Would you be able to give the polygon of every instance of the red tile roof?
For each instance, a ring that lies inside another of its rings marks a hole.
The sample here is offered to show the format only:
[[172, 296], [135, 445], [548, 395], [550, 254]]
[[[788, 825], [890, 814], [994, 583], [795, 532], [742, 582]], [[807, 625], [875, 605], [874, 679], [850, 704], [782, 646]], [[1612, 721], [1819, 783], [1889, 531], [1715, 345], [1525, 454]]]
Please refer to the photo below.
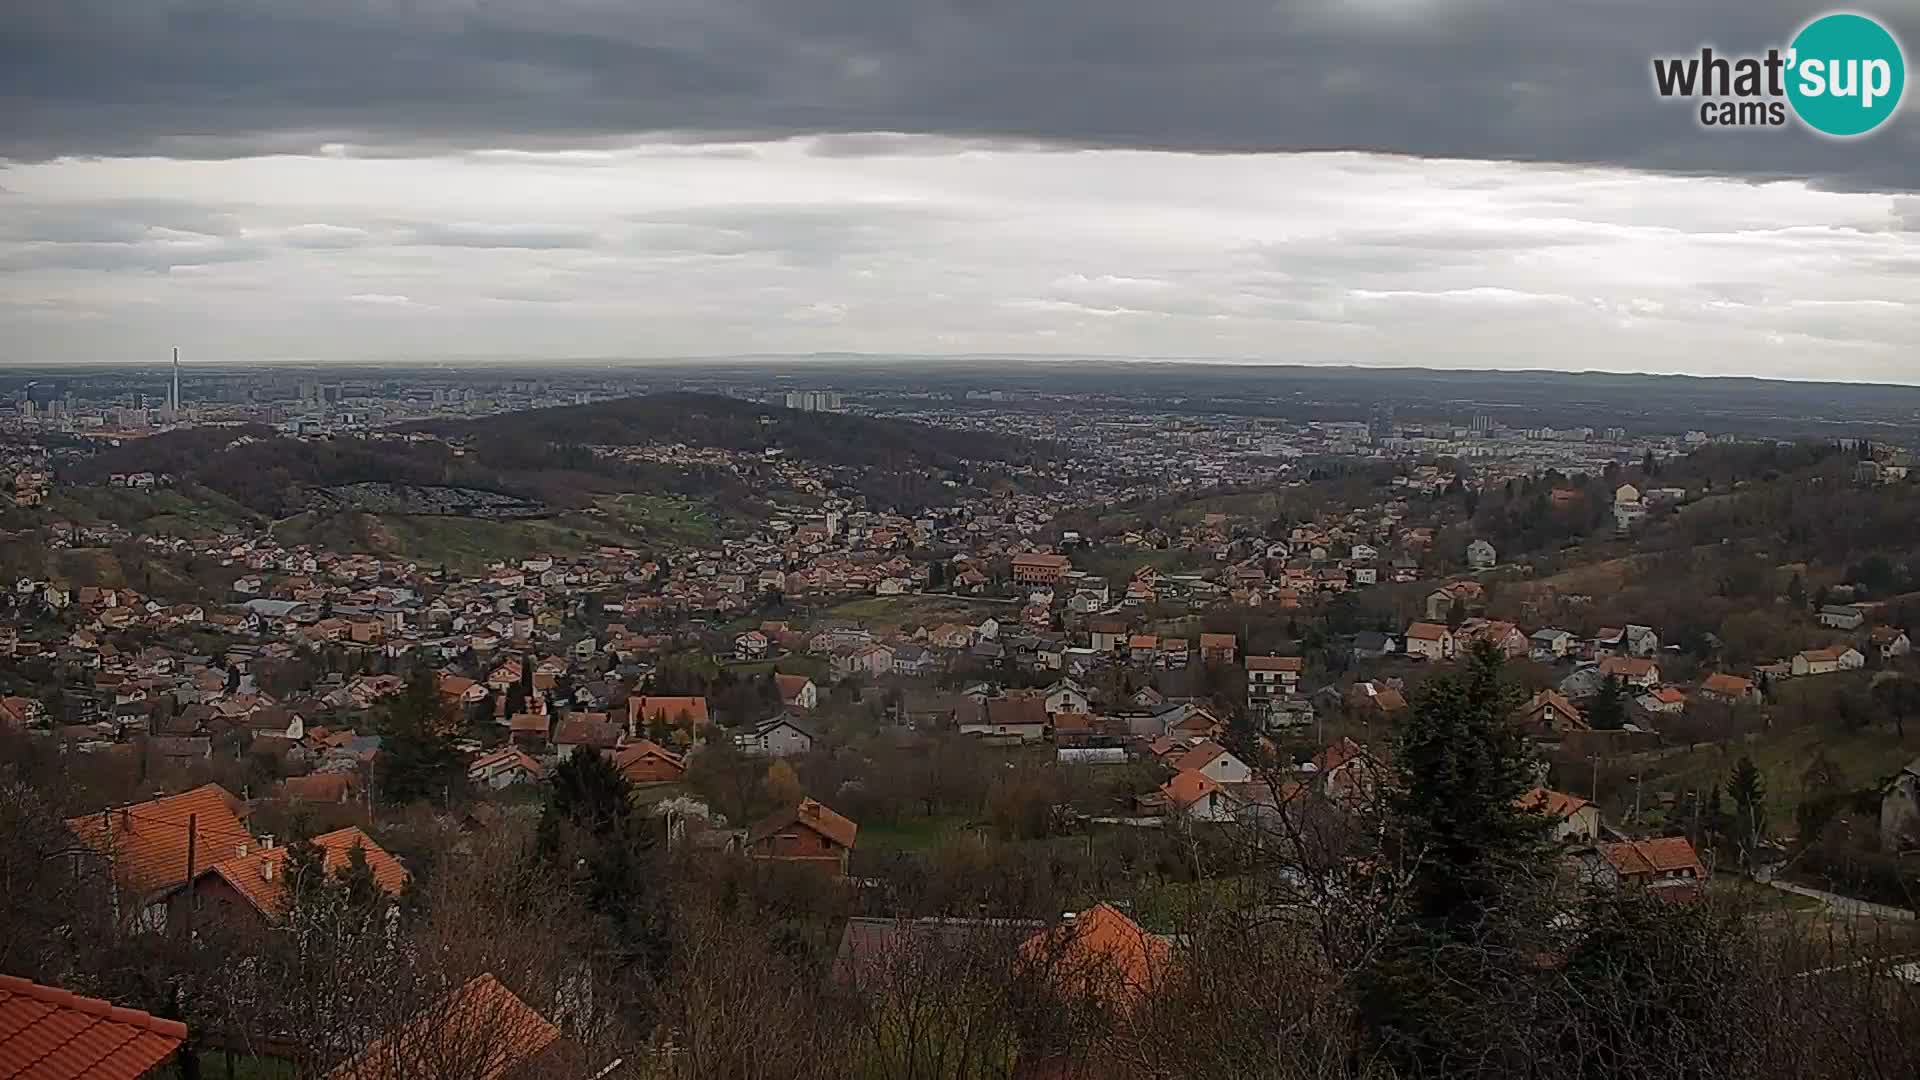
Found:
[[1568, 818], [1590, 804], [1588, 800], [1566, 793], [1541, 787], [1535, 787], [1515, 799], [1515, 805], [1523, 809], [1538, 809], [1549, 817], [1560, 819]]
[[1249, 671], [1299, 672], [1303, 670], [1303, 657], [1255, 656], [1247, 656], [1245, 660], [1245, 668]]
[[[264, 915], [277, 916], [284, 912], [287, 901], [285, 870], [288, 848], [282, 846], [226, 860], [212, 866], [208, 872], [220, 876]], [[349, 827], [314, 837], [312, 841], [323, 850], [325, 872], [330, 875], [342, 872], [351, 865], [351, 850], [360, 847], [377, 886], [390, 895], [398, 896], [410, 876], [400, 863], [357, 827]]]
[[1170, 805], [1183, 810], [1210, 794], [1225, 793], [1225, 788], [1197, 769], [1187, 768], [1178, 772], [1158, 790]]
[[646, 724], [656, 717], [663, 719], [670, 725], [678, 725], [683, 719], [693, 727], [703, 726], [709, 722], [708, 704], [706, 697], [677, 696], [636, 696], [628, 698], [630, 729], [643, 730]]
[[1653, 839], [1618, 842], [1599, 845], [1600, 854], [1624, 877], [1655, 876], [1677, 871], [1691, 871], [1694, 878], [1704, 878], [1706, 874], [1694, 848], [1685, 837], [1666, 837]]
[[1103, 902], [1058, 925], [1038, 933], [1021, 945], [1022, 957], [1029, 962], [1052, 965], [1051, 977], [1069, 990], [1127, 1002], [1144, 995], [1167, 971], [1171, 961], [1171, 947], [1166, 940], [1148, 933], [1124, 913]]
[[475, 1080], [497, 1080], [553, 1046], [560, 1038], [559, 1029], [488, 973], [475, 978], [412, 1017], [326, 1076], [328, 1080], [403, 1080], [407, 1078], [443, 1075], [449, 1062], [460, 1062], [460, 1075]]
[[136, 1010], [115, 1007], [108, 1002], [10, 976], [0, 975], [0, 1076], [28, 1080], [136, 1080], [171, 1057], [187, 1036], [186, 1025]]
[[811, 798], [804, 798], [797, 805], [775, 813], [755, 824], [749, 832], [748, 843], [755, 844], [795, 824], [805, 826], [840, 847], [849, 848], [854, 846], [858, 830], [857, 824]]
[[112, 857], [116, 879], [126, 888], [142, 896], [186, 883], [187, 877], [189, 822], [195, 827], [195, 863], [205, 867], [252, 847], [255, 841], [238, 815], [239, 801], [217, 784], [207, 784], [190, 791], [115, 809], [68, 819], [66, 824], [80, 842]]

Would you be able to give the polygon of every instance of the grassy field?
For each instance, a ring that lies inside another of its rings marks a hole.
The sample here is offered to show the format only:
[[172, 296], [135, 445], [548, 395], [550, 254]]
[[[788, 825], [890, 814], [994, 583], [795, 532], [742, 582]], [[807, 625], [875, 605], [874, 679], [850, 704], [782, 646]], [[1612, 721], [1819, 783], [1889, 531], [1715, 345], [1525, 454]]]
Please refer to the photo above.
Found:
[[1175, 573], [1201, 570], [1219, 565], [1210, 559], [1190, 551], [1175, 549], [1160, 550], [1113, 547], [1079, 549], [1072, 554], [1074, 568], [1105, 579], [1116, 587], [1125, 583], [1144, 565], [1162, 573]]
[[892, 823], [871, 823], [861, 825], [858, 837], [858, 846], [864, 850], [901, 851], [925, 851], [935, 849], [949, 836], [962, 832], [969, 823], [969, 819], [957, 816], [937, 816], [921, 818], [910, 818]]
[[304, 513], [276, 523], [272, 532], [282, 543], [315, 545], [338, 551], [366, 551], [466, 569], [501, 560], [513, 560], [539, 555], [579, 552], [603, 544], [628, 542], [631, 538], [594, 519], [574, 514], [547, 519], [496, 521], [447, 516], [346, 513], [320, 514]]
[[1004, 622], [1018, 615], [1018, 608], [1012, 604], [988, 602], [961, 597], [927, 594], [904, 594], [896, 596], [879, 596], [865, 597], [834, 606], [824, 613], [827, 617], [855, 621], [877, 629], [918, 625], [934, 626], [948, 622], [974, 625], [991, 616]]
[[257, 521], [257, 516], [223, 496], [203, 488], [161, 489], [146, 491], [101, 487], [64, 487], [55, 490], [46, 503], [47, 515], [84, 525], [115, 523], [142, 534], [199, 537], [233, 531]]
[[1912, 724], [1904, 740], [1884, 723], [1848, 734], [1827, 723], [1766, 731], [1751, 741], [1736, 741], [1692, 751], [1645, 765], [1643, 774], [1646, 790], [1704, 790], [1710, 785], [1723, 784], [1742, 755], [1750, 756], [1762, 775], [1772, 818], [1783, 827], [1790, 826], [1794, 806], [1798, 803], [1807, 769], [1822, 753], [1834, 763], [1848, 788], [1872, 787], [1920, 755], [1920, 724]]
[[627, 493], [598, 499], [597, 504], [611, 519], [637, 531], [647, 539], [699, 547], [711, 546], [725, 530], [727, 523], [708, 503], [678, 495]]

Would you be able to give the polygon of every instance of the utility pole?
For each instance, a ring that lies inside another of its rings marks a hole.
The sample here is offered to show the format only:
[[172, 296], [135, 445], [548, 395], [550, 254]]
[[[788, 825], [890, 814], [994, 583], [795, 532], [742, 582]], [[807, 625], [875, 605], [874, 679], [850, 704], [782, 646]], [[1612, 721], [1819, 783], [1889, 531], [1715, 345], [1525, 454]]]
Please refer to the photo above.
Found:
[[195, 896], [194, 885], [197, 849], [197, 814], [190, 814], [188, 822], [185, 904], [185, 921], [187, 941], [190, 949], [193, 943]]

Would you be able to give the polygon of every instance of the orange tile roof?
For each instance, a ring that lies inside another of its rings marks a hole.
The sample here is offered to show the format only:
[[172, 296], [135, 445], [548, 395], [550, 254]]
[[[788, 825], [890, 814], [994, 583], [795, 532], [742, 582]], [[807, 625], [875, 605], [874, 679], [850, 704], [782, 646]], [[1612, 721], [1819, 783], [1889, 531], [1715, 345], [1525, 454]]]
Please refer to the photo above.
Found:
[[1705, 878], [1706, 874], [1694, 848], [1685, 837], [1666, 837], [1646, 840], [1633, 840], [1599, 845], [1600, 854], [1623, 876], [1651, 875], [1691, 869], [1695, 877]]
[[553, 1046], [560, 1038], [559, 1029], [490, 974], [478, 976], [413, 1016], [327, 1075], [326, 1080], [391, 1080], [443, 1074], [448, 1062], [459, 1061], [461, 1075], [476, 1080], [497, 1080]]
[[1318, 772], [1323, 773], [1339, 769], [1353, 760], [1363, 757], [1366, 752], [1365, 748], [1349, 737], [1343, 736], [1338, 742], [1330, 745], [1315, 755], [1312, 760]]
[[629, 698], [629, 723], [636, 729], [644, 727], [646, 723], [657, 717], [663, 719], [670, 724], [679, 724], [684, 716], [686, 721], [696, 727], [703, 726], [709, 722], [708, 702], [704, 696], [635, 696]]
[[784, 703], [793, 703], [811, 681], [809, 677], [803, 674], [794, 674], [776, 673], [773, 678], [781, 699]]
[[1537, 809], [1552, 818], [1561, 819], [1567, 818], [1590, 804], [1587, 800], [1571, 794], [1536, 786], [1515, 799], [1514, 805], [1523, 809]]
[[624, 771], [634, 764], [651, 756], [669, 763], [677, 769], [685, 769], [682, 758], [656, 743], [644, 738], [627, 744], [619, 749], [613, 756], [613, 762], [617, 770]]
[[1255, 656], [1247, 656], [1245, 660], [1245, 669], [1251, 671], [1301, 672], [1303, 668], [1303, 657]]
[[1183, 768], [1159, 789], [1169, 805], [1184, 809], [1210, 794], [1226, 792], [1223, 787], [1200, 771], [1190, 768]]
[[1446, 625], [1424, 622], [1415, 622], [1410, 625], [1406, 635], [1409, 639], [1442, 641], [1448, 633]]
[[1133, 1001], [1143, 995], [1166, 973], [1171, 961], [1171, 947], [1166, 940], [1148, 933], [1124, 913], [1102, 902], [1067, 921], [1037, 933], [1022, 944], [1021, 954], [1027, 962], [1055, 964], [1051, 976], [1071, 990]]
[[804, 798], [796, 805], [775, 813], [755, 824], [749, 832], [748, 843], [754, 844], [795, 824], [803, 825], [840, 847], [849, 848], [854, 846], [858, 830], [857, 824], [811, 798]]
[[208, 784], [183, 793], [70, 819], [65, 823], [80, 842], [111, 857], [116, 878], [126, 888], [143, 896], [187, 882], [189, 823], [193, 823], [195, 862], [204, 867], [238, 853], [243, 845], [250, 847], [254, 841], [236, 809], [243, 805], [218, 784]]
[[0, 1076], [22, 1080], [135, 1080], [171, 1058], [188, 1034], [184, 1024], [23, 979], [0, 974]]
[[1612, 676], [1616, 675], [1632, 678], [1643, 677], [1653, 673], [1655, 665], [1651, 659], [1639, 657], [1607, 657], [1602, 662], [1600, 670], [1603, 675]]
[[1703, 680], [1700, 689], [1705, 692], [1727, 696], [1745, 696], [1752, 692], [1754, 685], [1750, 679], [1726, 673], [1714, 673]]
[[1220, 755], [1228, 752], [1226, 748], [1208, 738], [1174, 760], [1173, 765], [1177, 770], [1202, 769]]
[[[210, 867], [208, 872], [221, 877], [263, 914], [274, 917], [284, 913], [287, 899], [285, 871], [288, 848], [281, 846], [225, 860]], [[311, 838], [323, 851], [325, 872], [330, 875], [342, 872], [351, 865], [351, 850], [360, 847], [377, 886], [390, 895], [398, 896], [410, 876], [393, 856], [380, 847], [358, 827], [350, 826]]]

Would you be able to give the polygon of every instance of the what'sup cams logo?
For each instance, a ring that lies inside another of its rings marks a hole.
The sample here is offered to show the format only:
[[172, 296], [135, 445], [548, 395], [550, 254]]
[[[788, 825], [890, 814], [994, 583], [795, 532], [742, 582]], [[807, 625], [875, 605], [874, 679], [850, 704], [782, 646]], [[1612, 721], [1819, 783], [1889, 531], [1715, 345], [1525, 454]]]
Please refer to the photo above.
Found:
[[1723, 56], [1706, 47], [1696, 56], [1654, 58], [1652, 63], [1655, 88], [1660, 97], [1698, 100], [1698, 122], [1705, 127], [1780, 127], [1788, 124], [1790, 115], [1820, 134], [1843, 138], [1864, 135], [1883, 126], [1898, 110], [1905, 88], [1905, 64], [1899, 41], [1875, 19], [1853, 13], [1832, 13], [1818, 17], [1800, 29], [1786, 49], [1771, 48], [1760, 56]]

